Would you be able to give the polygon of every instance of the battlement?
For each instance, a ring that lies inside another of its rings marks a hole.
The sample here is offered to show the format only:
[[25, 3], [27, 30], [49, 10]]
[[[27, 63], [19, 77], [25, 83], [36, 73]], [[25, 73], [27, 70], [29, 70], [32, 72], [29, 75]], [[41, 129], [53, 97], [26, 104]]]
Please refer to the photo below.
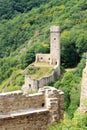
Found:
[[38, 130], [39, 128], [42, 130], [46, 130], [49, 124], [53, 123], [54, 122], [59, 122], [61, 118], [62, 119], [63, 119], [64, 113], [63, 107], [64, 105], [64, 94], [63, 92], [52, 87], [46, 86], [40, 89], [39, 89], [38, 93], [34, 94], [25, 94], [21, 91], [12, 92], [6, 93], [1, 93], [0, 96], [0, 130], [28, 130], [26, 129], [34, 130]]

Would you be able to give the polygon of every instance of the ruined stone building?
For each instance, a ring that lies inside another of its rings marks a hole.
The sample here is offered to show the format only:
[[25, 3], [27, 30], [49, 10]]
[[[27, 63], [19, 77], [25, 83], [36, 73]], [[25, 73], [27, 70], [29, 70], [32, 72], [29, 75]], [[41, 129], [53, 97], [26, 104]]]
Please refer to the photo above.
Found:
[[43, 54], [39, 53], [41, 54], [36, 54], [36, 61], [34, 62], [46, 62], [50, 64], [54, 65], [54, 70], [51, 75], [43, 77], [39, 79], [32, 78], [28, 75], [25, 76], [25, 83], [22, 87], [22, 90], [25, 91], [36, 90], [42, 87], [48, 83], [54, 81], [60, 74], [60, 30], [58, 26], [52, 26], [50, 29], [50, 54]]

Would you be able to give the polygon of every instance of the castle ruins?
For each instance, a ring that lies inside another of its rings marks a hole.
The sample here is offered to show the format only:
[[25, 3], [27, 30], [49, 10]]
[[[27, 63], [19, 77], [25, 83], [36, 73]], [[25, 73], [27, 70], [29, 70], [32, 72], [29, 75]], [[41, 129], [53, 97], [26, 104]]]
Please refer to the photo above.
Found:
[[[60, 74], [60, 42], [59, 35], [60, 35], [59, 31], [59, 27], [53, 26], [52, 26], [50, 30], [50, 54], [37, 54], [36, 57], [36, 62], [42, 62], [42, 61], [46, 62], [50, 64], [53, 64], [55, 68], [53, 73], [49, 76], [47, 77], [43, 77], [43, 78], [38, 80], [34, 79], [32, 79], [28, 76], [25, 76], [25, 83], [23, 86], [21, 91], [17, 91], [4, 93], [0, 93], [0, 130], [47, 130], [49, 125], [53, 123], [54, 122], [59, 122], [62, 118], [63, 120], [64, 112], [64, 94], [61, 90], [57, 90], [56, 88], [48, 86], [43, 86], [46, 84], [55, 80]], [[38, 93], [33, 94], [29, 94], [28, 91], [31, 87], [32, 90], [37, 90], [38, 88]]]
[[59, 73], [60, 75], [60, 30], [58, 26], [52, 26], [50, 29], [50, 54], [37, 54], [36, 57], [36, 62], [40, 61], [39, 62], [45, 61], [43, 62], [47, 62], [54, 65], [58, 66], [59, 70], [58, 74]]
[[39, 79], [33, 79], [28, 75], [25, 76], [25, 82], [23, 86], [22, 85], [22, 90], [26, 92], [27, 91], [36, 90], [42, 87], [48, 83], [53, 81], [57, 79], [56, 78], [60, 75], [60, 30], [58, 26], [52, 26], [50, 29], [50, 54], [36, 54], [36, 61], [34, 62], [46, 62], [50, 64], [54, 65], [54, 72], [51, 72], [53, 73], [49, 76], [46, 76]]

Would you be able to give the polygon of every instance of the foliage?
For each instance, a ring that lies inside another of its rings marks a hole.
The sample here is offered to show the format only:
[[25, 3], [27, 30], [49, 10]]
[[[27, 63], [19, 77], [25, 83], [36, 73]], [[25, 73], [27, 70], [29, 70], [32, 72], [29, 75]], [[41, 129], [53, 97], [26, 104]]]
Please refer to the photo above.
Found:
[[[49, 52], [49, 46], [48, 44], [38, 43], [36, 44], [35, 44], [32, 46], [27, 44], [27, 45], [23, 47], [25, 48], [21, 48], [19, 49], [14, 53], [8, 57], [1, 58], [0, 61], [0, 85], [1, 83], [0, 87], [2, 88], [1, 86], [5, 87], [1, 84], [4, 84], [3, 82], [5, 80], [10, 78], [10, 80], [12, 76], [12, 72], [13, 74], [14, 72], [17, 77], [17, 72], [16, 74], [15, 69], [18, 71], [20, 71], [20, 69], [23, 69], [27, 66], [32, 62], [35, 60], [35, 54], [40, 52], [42, 51], [41, 48], [43, 48], [43, 53], [47, 52], [48, 50]], [[22, 82], [21, 79], [22, 81], [21, 77], [18, 82], [22, 85], [24, 83], [20, 83]], [[18, 84], [17, 82], [16, 87]], [[5, 84], [5, 85], [8, 86], [8, 85]], [[29, 46], [30, 48], [27, 47]]]
[[49, 0], [44, 0], [40, 1], [42, 0], [37, 1], [39, 0], [34, 1], [30, 0], [0, 0], [0, 16], [3, 20], [4, 17], [4, 19], [8, 19], [12, 18], [16, 15], [22, 13], [24, 13], [31, 10], [33, 7], [38, 7], [42, 4], [43, 4], [47, 1], [48, 3]]
[[87, 128], [87, 114], [79, 113], [81, 112], [76, 112], [73, 119], [72, 120], [67, 118], [66, 118], [62, 121], [60, 121], [62, 122], [58, 124], [56, 123], [49, 127], [49, 130], [81, 130], [79, 129], [84, 130], [86, 130]]
[[2, 83], [0, 87], [0, 92], [13, 91], [21, 89], [21, 87], [24, 83], [24, 75], [22, 71], [23, 70], [15, 70], [14, 68], [14, 70], [9, 78], [8, 78], [4, 81]]
[[55, 82], [53, 86], [55, 87], [63, 90], [65, 94], [65, 107], [64, 107], [66, 112], [67, 112], [70, 118], [72, 118], [74, 113], [78, 107], [79, 106], [80, 98], [80, 88], [81, 84], [79, 83], [81, 83], [82, 71], [85, 66], [85, 54], [84, 54], [80, 62], [75, 70], [70, 71], [66, 72], [65, 72], [63, 77], [60, 78], [62, 79], [57, 79], [59, 80]]
[[[27, 1], [21, 0], [23, 1], [17, 0], [19, 1], [13, 0], [0, 0], [1, 7], [0, 10], [1, 14], [0, 29], [0, 57], [8, 56], [14, 51], [21, 46], [28, 40], [33, 40], [33, 43], [39, 41], [40, 44], [43, 40], [43, 43], [47, 42], [48, 44], [49, 29], [51, 25], [59, 25], [61, 29], [61, 45], [62, 51], [61, 55], [62, 59], [62, 64], [67, 67], [72, 66], [72, 67], [76, 65], [79, 61], [79, 59], [84, 51], [87, 51], [87, 37], [86, 39], [87, 31], [86, 33], [87, 26], [86, 21], [87, 23], [87, 18], [86, 14], [87, 12], [86, 8], [84, 9], [86, 2], [83, 0], [73, 2], [72, 0], [68, 1], [64, 0], [60, 1], [54, 0], [48, 1], [50, 0], [38, 1], [39, 0], [34, 1], [30, 0], [31, 1], [25, 0]], [[9, 20], [5, 20], [7, 19], [5, 17], [9, 18]], [[71, 57], [70, 59], [70, 55], [71, 53]], [[42, 47], [41, 50], [43, 50]]]

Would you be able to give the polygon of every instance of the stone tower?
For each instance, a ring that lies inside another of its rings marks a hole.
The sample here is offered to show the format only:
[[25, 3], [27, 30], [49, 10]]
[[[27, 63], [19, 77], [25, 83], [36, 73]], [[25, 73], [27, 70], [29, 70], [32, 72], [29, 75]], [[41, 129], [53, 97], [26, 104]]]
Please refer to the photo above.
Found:
[[81, 91], [80, 104], [80, 110], [84, 112], [87, 112], [87, 58], [86, 61], [86, 66], [83, 70], [82, 79], [81, 87]]
[[51, 64], [58, 65], [59, 69], [60, 67], [60, 30], [58, 26], [52, 26], [50, 29], [50, 50], [51, 60]]

